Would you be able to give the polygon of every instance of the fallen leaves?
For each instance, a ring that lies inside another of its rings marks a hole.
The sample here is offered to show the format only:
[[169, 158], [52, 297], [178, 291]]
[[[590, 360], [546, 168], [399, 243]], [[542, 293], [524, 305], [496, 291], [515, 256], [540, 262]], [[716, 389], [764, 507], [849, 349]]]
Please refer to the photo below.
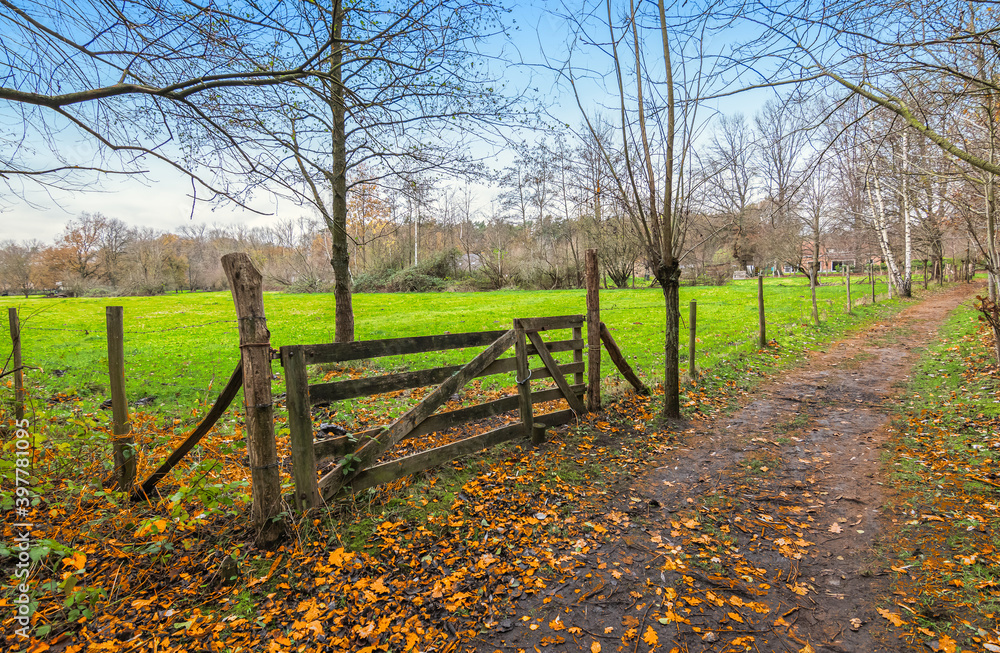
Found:
[[900, 627], [907, 623], [897, 614], [882, 608], [878, 608], [877, 612], [895, 626]]

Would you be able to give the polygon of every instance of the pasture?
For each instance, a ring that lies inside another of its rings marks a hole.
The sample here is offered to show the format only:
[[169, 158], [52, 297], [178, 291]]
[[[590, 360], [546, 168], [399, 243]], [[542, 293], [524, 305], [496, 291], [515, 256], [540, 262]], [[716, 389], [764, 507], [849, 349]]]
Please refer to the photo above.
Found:
[[[126, 389], [131, 402], [148, 397], [143, 409], [164, 416], [187, 415], [200, 404], [212, 401], [239, 359], [238, 337], [232, 300], [228, 292], [175, 294], [151, 297], [60, 299], [0, 297], [0, 307], [19, 307], [22, 324], [22, 344], [29, 403], [71, 399], [86, 413], [108, 398], [105, 305], [122, 305], [125, 316]], [[356, 339], [369, 340], [508, 328], [514, 318], [585, 313], [585, 290], [507, 291], [480, 293], [355, 294]], [[681, 291], [681, 362], [686, 371], [688, 301], [698, 302], [696, 362], [699, 370], [720, 370], [757, 347], [756, 281], [735, 281], [723, 287], [684, 287]], [[885, 303], [885, 283], [878, 284], [879, 303], [856, 306], [853, 316], [846, 314], [843, 278], [828, 279], [818, 290], [822, 326], [812, 326], [808, 283], [802, 276], [764, 281], [768, 337], [777, 341], [784, 351], [796, 352], [867, 321], [896, 303]], [[665, 313], [662, 294], [658, 288], [601, 290], [601, 316], [639, 376], [652, 386], [662, 380]], [[331, 342], [334, 318], [333, 295], [268, 293], [264, 298], [272, 346]], [[402, 359], [380, 359], [371, 364], [382, 370], [400, 371], [462, 362], [467, 353], [443, 352]], [[853, 299], [870, 298], [871, 288], [858, 276], [852, 285]], [[0, 348], [9, 353], [12, 344], [8, 330], [2, 329]], [[278, 362], [274, 364], [276, 394], [284, 390]], [[601, 368], [608, 376], [617, 373], [606, 356]]]

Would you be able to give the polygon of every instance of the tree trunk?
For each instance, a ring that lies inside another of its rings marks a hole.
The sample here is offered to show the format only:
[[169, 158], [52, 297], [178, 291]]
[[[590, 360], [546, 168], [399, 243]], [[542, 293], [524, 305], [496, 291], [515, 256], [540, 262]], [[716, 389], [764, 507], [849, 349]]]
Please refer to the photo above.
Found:
[[669, 267], [662, 265], [657, 268], [657, 279], [661, 286], [665, 302], [666, 321], [665, 336], [664, 403], [662, 415], [667, 418], [680, 418], [680, 403], [679, 399], [680, 383], [679, 355], [680, 319], [679, 297], [680, 267], [676, 262]]
[[912, 243], [910, 219], [910, 198], [908, 173], [909, 175], [909, 148], [908, 129], [904, 127], [902, 138], [902, 167], [901, 209], [904, 232], [904, 269], [899, 289], [899, 296], [907, 298], [912, 297]]
[[333, 125], [332, 140], [332, 224], [331, 264], [334, 274], [335, 322], [334, 342], [350, 342], [354, 340], [354, 318], [352, 302], [352, 282], [349, 269], [350, 262], [347, 227], [347, 199], [346, 120], [345, 97], [342, 70], [342, 46], [339, 42], [342, 30], [343, 12], [341, 0], [336, 0], [333, 33], [334, 41], [331, 66], [332, 86], [331, 105]]
[[813, 259], [811, 265], [810, 284], [813, 322], [816, 326], [820, 325], [816, 293], [816, 288], [818, 284], [818, 277], [821, 263], [819, 258], [820, 254], [820, 245], [819, 238], [820, 234], [819, 215], [819, 211], [813, 211]]
[[894, 255], [890, 246], [886, 211], [877, 169], [873, 173], [871, 182], [868, 186], [869, 202], [871, 206], [872, 218], [878, 243], [887, 269], [887, 283], [898, 288], [902, 287], [902, 279], [897, 267]]

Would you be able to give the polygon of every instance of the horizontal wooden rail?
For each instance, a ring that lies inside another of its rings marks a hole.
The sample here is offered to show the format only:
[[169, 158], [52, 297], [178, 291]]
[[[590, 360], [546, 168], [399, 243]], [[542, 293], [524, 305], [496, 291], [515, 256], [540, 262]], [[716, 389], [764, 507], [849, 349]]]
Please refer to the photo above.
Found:
[[520, 328], [527, 332], [533, 332], [563, 329], [569, 329], [580, 326], [584, 323], [584, 317], [581, 315], [571, 315], [569, 316], [558, 316], [534, 318], [519, 318], [514, 320], [515, 328]]
[[[314, 405], [360, 397], [434, 385], [444, 382], [464, 366], [459, 365], [434, 368], [396, 374], [311, 385], [309, 389], [310, 404]], [[516, 359], [512, 357], [498, 359], [477, 375], [476, 378], [511, 372], [516, 369]], [[570, 363], [559, 367], [564, 374], [582, 371], [582, 363]], [[550, 373], [545, 367], [532, 371], [532, 379], [552, 377]]]
[[350, 488], [355, 492], [392, 481], [403, 477], [450, 461], [462, 456], [517, 438], [523, 437], [523, 426], [519, 423], [501, 427], [486, 433], [468, 438], [440, 447], [428, 450], [374, 466], [360, 473], [350, 484]]
[[[437, 414], [428, 418], [409, 434], [404, 439], [441, 431], [472, 421], [484, 419], [517, 409], [519, 399], [516, 394], [493, 401]], [[353, 448], [354, 444], [376, 435], [382, 428], [377, 428], [362, 432], [314, 442], [315, 455], [317, 460], [326, 458], [343, 456]], [[531, 393], [532, 404], [542, 403], [564, 399], [562, 392], [558, 387]], [[571, 386], [571, 390], [578, 396], [582, 396], [586, 385], [580, 384]]]
[[[398, 479], [456, 459], [468, 454], [506, 442], [523, 436], [523, 424], [515, 423], [498, 428], [482, 434], [371, 467], [360, 474], [350, 484], [351, 490], [355, 492]], [[536, 416], [535, 423], [550, 427], [570, 422], [577, 417], [572, 409], [568, 409], [542, 415]]]
[[389, 356], [421, 353], [470, 347], [486, 346], [494, 342], [506, 332], [505, 330], [463, 333], [342, 343], [334, 343], [307, 345], [294, 345], [303, 348], [305, 365], [367, 359]]

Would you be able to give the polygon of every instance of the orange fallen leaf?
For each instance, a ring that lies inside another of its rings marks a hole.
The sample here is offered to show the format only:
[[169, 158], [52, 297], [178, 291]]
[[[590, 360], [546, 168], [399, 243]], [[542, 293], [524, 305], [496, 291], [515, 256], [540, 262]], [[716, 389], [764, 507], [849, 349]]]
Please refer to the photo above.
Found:
[[645, 632], [643, 636], [643, 640], [647, 645], [652, 646], [656, 646], [658, 643], [658, 636], [654, 629], [650, 626], [647, 626], [647, 630]]
[[595, 640], [591, 643], [590, 649], [591, 653], [600, 653], [601, 651], [601, 644]]
[[877, 611], [882, 616], [889, 621], [896, 627], [900, 627], [906, 623], [898, 614], [889, 611], [884, 609], [879, 608]]
[[939, 639], [940, 650], [946, 653], [956, 653], [956, 642], [947, 635], [942, 634]]

